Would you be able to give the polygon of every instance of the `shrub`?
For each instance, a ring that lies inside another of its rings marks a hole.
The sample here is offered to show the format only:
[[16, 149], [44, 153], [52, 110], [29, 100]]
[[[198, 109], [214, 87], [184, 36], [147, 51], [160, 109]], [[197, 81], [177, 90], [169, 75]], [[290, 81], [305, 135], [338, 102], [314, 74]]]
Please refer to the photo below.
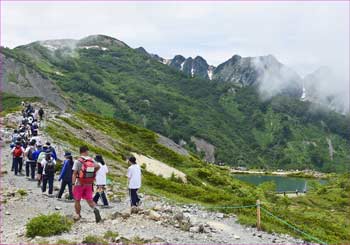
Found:
[[54, 214], [44, 215], [42, 214], [30, 220], [26, 225], [26, 236], [29, 237], [33, 237], [38, 236], [47, 237], [53, 235], [57, 235], [70, 230], [73, 223], [73, 222], [69, 220], [65, 217], [57, 213], [52, 213]]
[[119, 236], [118, 232], [114, 232], [110, 230], [109, 229], [106, 233], [105, 231], [104, 238], [105, 239], [110, 240], [114, 239]]
[[28, 194], [26, 190], [22, 189], [18, 189], [17, 192], [20, 196], [26, 196]]
[[63, 239], [60, 239], [56, 241], [55, 244], [61, 244], [59, 245], [64, 244], [69, 244], [74, 245], [78, 243], [74, 241], [71, 241]]
[[92, 244], [90, 245], [99, 244], [108, 244], [108, 241], [107, 241], [103, 238], [102, 237], [89, 235], [90, 236], [86, 236], [83, 240], [82, 243], [85, 244]]

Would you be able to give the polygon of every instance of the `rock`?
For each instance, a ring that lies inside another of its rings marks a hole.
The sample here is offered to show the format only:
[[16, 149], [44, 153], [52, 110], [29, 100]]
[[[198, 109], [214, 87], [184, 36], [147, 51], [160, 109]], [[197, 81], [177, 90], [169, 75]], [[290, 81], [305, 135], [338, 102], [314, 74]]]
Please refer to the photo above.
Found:
[[236, 235], [233, 236], [234, 239], [239, 240], [240, 238], [240, 236]]
[[7, 211], [4, 213], [7, 215], [11, 215], [11, 213]]
[[62, 208], [57, 206], [56, 205], [55, 210], [61, 210]]
[[161, 215], [160, 214], [153, 210], [151, 210], [148, 216], [151, 220], [159, 221], [161, 219]]
[[190, 227], [189, 231], [193, 233], [199, 233], [199, 226], [192, 226], [194, 227]]
[[260, 233], [256, 235], [258, 236], [256, 237], [262, 238], [262, 234]]
[[130, 212], [132, 213], [130, 214], [135, 214], [139, 213], [140, 209], [137, 207], [132, 207]]
[[184, 219], [184, 214], [181, 212], [179, 212], [175, 214], [173, 218], [175, 221], [180, 222]]
[[130, 213], [128, 212], [121, 212], [117, 211], [113, 213], [112, 213], [110, 217], [111, 219], [115, 219], [120, 218], [126, 219], [130, 217]]
[[222, 213], [218, 213], [217, 212], [216, 217], [220, 219], [224, 218], [224, 214]]
[[159, 205], [157, 205], [153, 207], [153, 210], [156, 211], [162, 211], [163, 209], [163, 207]]

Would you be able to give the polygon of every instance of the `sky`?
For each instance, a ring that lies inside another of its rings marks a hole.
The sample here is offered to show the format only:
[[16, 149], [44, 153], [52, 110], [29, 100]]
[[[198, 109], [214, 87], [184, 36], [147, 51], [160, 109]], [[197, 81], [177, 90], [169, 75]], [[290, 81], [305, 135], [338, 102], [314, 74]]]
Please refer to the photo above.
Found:
[[159, 55], [165, 58], [171, 58], [177, 54], [194, 57], [199, 55], [205, 58], [209, 64], [218, 65], [236, 54], [243, 56], [255, 56], [272, 54], [283, 63], [293, 68], [302, 76], [311, 72], [321, 66], [328, 66], [339, 76], [349, 82], [349, 2], [232, 2], [107, 2], [7, 2], [2, 2], [1, 25], [1, 46], [13, 47], [39, 40], [71, 38], [77, 39], [93, 34], [103, 34], [112, 36], [125, 42], [130, 46], [135, 48], [142, 45], [148, 51]]

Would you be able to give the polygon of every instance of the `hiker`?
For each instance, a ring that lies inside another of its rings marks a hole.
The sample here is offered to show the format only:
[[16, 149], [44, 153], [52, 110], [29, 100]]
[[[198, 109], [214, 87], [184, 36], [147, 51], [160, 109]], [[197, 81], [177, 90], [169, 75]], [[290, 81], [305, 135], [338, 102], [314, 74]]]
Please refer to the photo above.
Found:
[[99, 164], [95, 163], [95, 162], [89, 155], [89, 150], [87, 146], [80, 146], [80, 155], [79, 159], [75, 161], [73, 166], [72, 185], [74, 186], [73, 193], [75, 201], [75, 209], [76, 215], [75, 220], [79, 220], [81, 217], [81, 205], [80, 203], [81, 199], [85, 199], [90, 207], [92, 208], [95, 216], [96, 223], [100, 222], [101, 218], [100, 213], [96, 206], [95, 202], [94, 202], [92, 197], [93, 187], [93, 181], [94, 183], [96, 173], [100, 168]]
[[13, 153], [14, 167], [14, 173], [16, 176], [21, 175], [22, 175], [22, 171], [23, 159], [24, 149], [21, 145], [21, 142], [18, 141], [15, 143], [15, 147], [11, 150], [12, 155]]
[[104, 208], [105, 207], [108, 207], [109, 205], [105, 192], [105, 188], [107, 180], [106, 174], [108, 173], [108, 169], [107, 166], [104, 161], [103, 157], [100, 155], [96, 155], [95, 160], [100, 166], [100, 168], [97, 172], [96, 175], [96, 179], [97, 191], [93, 199], [96, 204], [97, 204], [101, 196], [103, 203]]
[[30, 137], [30, 141], [35, 141], [36, 143], [36, 145], [40, 145], [42, 144], [41, 141], [41, 137], [38, 135], [38, 131], [34, 131], [31, 138]]
[[[12, 153], [12, 162], [11, 171], [14, 171], [14, 160], [15, 158]], [[11, 143], [10, 146], [11, 151], [15, 146], [15, 143]]]
[[128, 185], [131, 203], [131, 207], [135, 207], [140, 205], [141, 203], [141, 201], [137, 193], [138, 190], [141, 186], [141, 170], [140, 166], [136, 163], [136, 158], [132, 156], [133, 157], [130, 157], [128, 161], [131, 165], [128, 169], [127, 175], [128, 179]]
[[17, 142], [19, 137], [20, 137], [19, 133], [17, 129], [15, 129], [12, 135], [12, 143], [16, 143]]
[[43, 119], [44, 112], [43, 108], [40, 108], [38, 112], [38, 114], [41, 122]]
[[44, 159], [46, 155], [46, 150], [47, 152], [48, 148], [45, 144], [45, 146], [43, 146], [41, 151], [39, 152], [35, 152], [35, 154], [38, 154], [37, 161], [37, 168], [38, 166], [37, 174], [37, 178], [38, 182], [37, 186], [39, 187], [41, 186], [42, 178], [43, 168], [41, 164], [41, 163]]
[[25, 154], [24, 154], [26, 161], [25, 169], [26, 171], [26, 176], [28, 179], [35, 180], [35, 173], [36, 165], [36, 161], [33, 155], [36, 149], [35, 148], [36, 141], [31, 141], [25, 151]]
[[64, 156], [65, 158], [65, 160], [59, 177], [59, 181], [61, 181], [61, 187], [57, 197], [58, 200], [61, 200], [61, 198], [66, 186], [68, 186], [69, 193], [69, 197], [68, 200], [73, 200], [72, 185], [72, 175], [73, 169], [72, 171], [73, 165], [73, 160], [72, 156], [70, 152], [65, 152]]
[[55, 170], [55, 166], [56, 162], [52, 155], [50, 151], [47, 151], [45, 154], [45, 158], [41, 161], [41, 165], [43, 169], [43, 173], [42, 171], [43, 176], [42, 180], [43, 182], [42, 189], [42, 193], [45, 195], [47, 183], [49, 187], [48, 195], [49, 193], [49, 197], [53, 197], [53, 187]]
[[46, 142], [46, 146], [48, 147], [48, 150], [50, 150], [54, 159], [57, 160], [57, 155], [55, 149], [52, 147], [50, 142]]

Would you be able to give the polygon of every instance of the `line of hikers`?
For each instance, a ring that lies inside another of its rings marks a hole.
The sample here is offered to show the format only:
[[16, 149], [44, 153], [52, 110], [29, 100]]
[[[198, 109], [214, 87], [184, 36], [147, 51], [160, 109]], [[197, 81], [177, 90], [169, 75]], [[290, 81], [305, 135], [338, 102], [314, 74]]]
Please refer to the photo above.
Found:
[[[44, 111], [40, 108], [37, 114], [32, 105], [22, 102], [23, 109], [22, 113], [23, 117], [19, 126], [14, 132], [12, 136], [11, 151], [13, 158], [11, 171], [13, 171], [15, 176], [25, 176], [22, 172], [23, 164], [25, 162], [25, 175], [29, 181], [37, 181], [37, 185], [41, 190], [43, 195], [47, 195], [46, 192], [48, 186], [48, 197], [57, 197], [57, 200], [62, 200], [62, 196], [67, 186], [69, 195], [68, 193], [67, 203], [74, 200], [75, 204], [76, 221], [81, 218], [81, 207], [80, 202], [83, 198], [92, 209], [95, 216], [96, 222], [101, 222], [101, 217], [97, 205], [98, 201], [102, 198], [103, 207], [108, 208], [109, 204], [106, 193], [107, 178], [108, 168], [102, 156], [97, 154], [94, 159], [89, 156], [89, 150], [87, 146], [81, 146], [79, 149], [80, 156], [74, 160], [71, 152], [65, 152], [64, 157], [64, 161], [58, 179], [61, 183], [59, 191], [57, 195], [53, 195], [56, 170], [58, 166], [57, 162], [58, 158], [54, 147], [48, 142], [42, 145], [42, 140], [39, 134], [39, 127], [43, 119]], [[130, 164], [127, 174], [131, 208], [142, 204], [137, 192], [141, 185], [141, 169], [137, 163], [135, 157], [130, 157], [128, 161]], [[94, 185], [96, 185], [96, 192], [93, 197]]]

